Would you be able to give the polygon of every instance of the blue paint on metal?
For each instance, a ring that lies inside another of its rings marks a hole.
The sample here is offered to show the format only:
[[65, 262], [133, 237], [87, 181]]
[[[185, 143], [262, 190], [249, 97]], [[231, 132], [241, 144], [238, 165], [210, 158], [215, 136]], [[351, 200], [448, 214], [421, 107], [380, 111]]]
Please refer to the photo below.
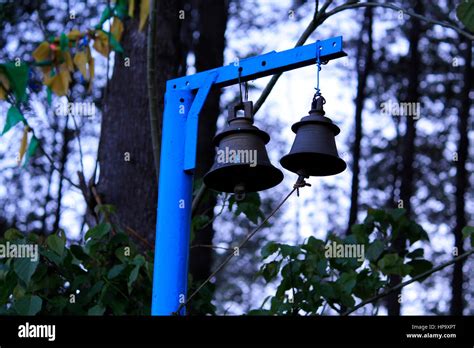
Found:
[[241, 69], [241, 81], [243, 82], [266, 76], [275, 74], [306, 66], [311, 65], [316, 63], [316, 52], [320, 51], [320, 58], [322, 62], [345, 56], [346, 54], [343, 50], [343, 42], [342, 35], [310, 44], [279, 52], [270, 52], [266, 54], [241, 60], [222, 67], [170, 80], [167, 83], [167, 90], [180, 89], [200, 89], [206, 82], [207, 77], [210, 72], [217, 72], [218, 76], [212, 87], [224, 87], [238, 83], [239, 73], [239, 69]]
[[239, 79], [243, 82], [309, 65], [315, 64], [319, 53], [319, 58], [322, 62], [345, 56], [342, 46], [342, 37], [340, 36], [280, 52], [273, 52], [239, 61], [238, 63], [167, 81], [167, 91], [165, 95], [165, 105], [163, 119], [159, 189], [153, 280], [152, 315], [170, 315], [176, 311], [182, 302], [186, 300], [189, 244], [191, 217], [193, 171], [195, 164], [199, 114], [211, 88], [219, 88], [238, 83]]
[[169, 315], [176, 311], [180, 304], [186, 297], [187, 284], [189, 243], [192, 199], [192, 183], [193, 175], [183, 170], [184, 164], [185, 143], [184, 132], [186, 125], [187, 112], [190, 108], [195, 95], [189, 90], [183, 91], [168, 91], [165, 95], [165, 109], [163, 117], [163, 126], [159, 184], [154, 266], [152, 305], [152, 315]]
[[206, 77], [203, 85], [199, 88], [188, 115], [186, 125], [184, 170], [189, 171], [194, 171], [196, 160], [197, 143], [199, 114], [205, 102], [211, 88], [219, 73], [212, 71]]

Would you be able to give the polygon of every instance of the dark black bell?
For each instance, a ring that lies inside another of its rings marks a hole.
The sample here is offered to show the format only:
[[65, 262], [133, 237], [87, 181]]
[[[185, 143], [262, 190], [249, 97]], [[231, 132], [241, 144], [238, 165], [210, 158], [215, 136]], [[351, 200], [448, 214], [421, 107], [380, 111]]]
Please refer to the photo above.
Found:
[[296, 136], [290, 152], [279, 161], [285, 169], [306, 177], [311, 176], [326, 176], [338, 174], [346, 169], [346, 164], [338, 155], [335, 140], [335, 136], [341, 131], [330, 119], [324, 116], [323, 104], [326, 102], [323, 97], [319, 95], [315, 95], [313, 99], [312, 106], [308, 116], [303, 117], [299, 122], [293, 124], [292, 129]]
[[[214, 164], [210, 170], [204, 177], [204, 182], [206, 186], [218, 191], [240, 194], [247, 192], [254, 192], [264, 190], [275, 186], [283, 180], [283, 173], [271, 164], [265, 146], [269, 142], [270, 138], [268, 134], [253, 125], [253, 104], [249, 101], [229, 105], [227, 123], [223, 131], [215, 136], [214, 141], [215, 146], [218, 147]], [[239, 109], [244, 111], [244, 117], [237, 117], [236, 113]]]

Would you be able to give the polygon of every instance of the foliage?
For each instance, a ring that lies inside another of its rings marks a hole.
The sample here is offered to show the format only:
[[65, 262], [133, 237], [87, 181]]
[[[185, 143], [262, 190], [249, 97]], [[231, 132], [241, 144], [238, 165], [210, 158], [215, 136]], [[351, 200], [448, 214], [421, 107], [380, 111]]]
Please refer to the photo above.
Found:
[[[273, 315], [298, 314], [316, 315], [322, 313], [327, 305], [340, 313], [356, 306], [356, 300], [364, 301], [377, 294], [388, 285], [389, 275], [409, 276], [413, 277], [432, 268], [432, 264], [423, 257], [424, 252], [422, 248], [414, 248], [415, 242], [428, 240], [428, 236], [421, 226], [407, 218], [404, 209], [395, 209], [387, 211], [371, 209], [363, 223], [354, 225], [351, 234], [342, 238], [331, 234], [326, 241], [311, 237], [303, 244], [294, 246], [271, 242], [262, 249], [262, 256], [266, 263], [261, 267], [260, 274], [268, 283], [279, 278], [277, 290], [274, 296], [267, 298], [261, 308], [250, 312], [249, 314], [269, 314]], [[341, 246], [363, 246], [365, 258], [351, 257], [341, 257], [327, 252], [334, 243]], [[401, 232], [408, 238], [410, 249], [398, 255], [393, 246], [393, 242]], [[264, 307], [269, 300], [269, 309]]]
[[39, 261], [28, 258], [0, 258], [0, 314], [34, 315], [38, 314], [61, 315], [67, 314], [82, 315], [149, 315], [152, 284], [152, 253], [141, 254], [126, 234], [113, 228], [109, 223], [102, 222], [89, 230], [85, 236], [85, 245], [67, 244], [63, 233], [52, 234], [46, 237], [33, 234], [25, 236], [15, 229], [8, 230], [0, 241], [0, 245], [23, 245], [28, 244], [39, 247]]
[[[87, 82], [89, 92], [91, 91], [95, 70], [95, 63], [91, 51], [91, 46], [104, 57], [108, 58], [111, 51], [123, 53], [123, 49], [120, 43], [124, 29], [123, 21], [128, 17], [134, 17], [135, 5], [135, 0], [117, 0], [112, 7], [108, 5], [102, 14], [98, 25], [83, 32], [73, 28], [69, 33], [64, 32], [56, 37], [51, 37], [40, 43], [32, 54], [34, 61], [29, 63], [20, 60], [0, 64], [0, 100], [7, 100], [11, 105], [7, 113], [7, 119], [1, 135], [3, 135], [21, 121], [24, 125], [22, 141], [20, 145], [18, 161], [20, 164], [26, 152], [25, 166], [30, 158], [34, 155], [38, 146], [38, 140], [34, 134], [28, 140], [28, 133], [32, 131], [20, 110], [20, 104], [27, 102], [27, 86], [36, 91], [41, 90], [30, 78], [32, 74], [31, 67], [36, 66], [43, 74], [43, 84], [47, 87], [48, 103], [51, 103], [51, 94], [53, 93], [58, 96], [68, 96], [74, 71], [80, 72], [81, 80]], [[139, 26], [142, 31], [149, 13], [149, 0], [141, 0]], [[110, 31], [104, 31], [104, 24], [110, 20]]]
[[474, 32], [474, 1], [472, 0], [463, 0], [458, 6], [456, 10], [456, 13], [459, 20], [472, 32]]

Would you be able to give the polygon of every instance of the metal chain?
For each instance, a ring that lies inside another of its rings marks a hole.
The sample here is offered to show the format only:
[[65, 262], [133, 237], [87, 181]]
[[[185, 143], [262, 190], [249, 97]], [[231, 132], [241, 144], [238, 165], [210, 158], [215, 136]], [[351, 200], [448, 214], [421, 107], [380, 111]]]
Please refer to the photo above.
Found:
[[316, 91], [316, 95], [319, 96], [321, 95], [320, 88], [320, 77], [321, 65], [320, 54], [321, 46], [318, 46], [317, 53], [317, 85], [315, 89]]

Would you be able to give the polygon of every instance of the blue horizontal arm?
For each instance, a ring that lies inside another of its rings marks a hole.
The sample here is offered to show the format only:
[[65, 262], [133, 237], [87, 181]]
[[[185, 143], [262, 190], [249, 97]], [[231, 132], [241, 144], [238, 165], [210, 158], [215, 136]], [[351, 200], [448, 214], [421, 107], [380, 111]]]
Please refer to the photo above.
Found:
[[343, 41], [342, 36], [339, 36], [306, 45], [279, 52], [274, 51], [261, 55], [241, 60], [237, 62], [221, 67], [167, 81], [167, 90], [195, 90], [200, 88], [205, 85], [210, 73], [214, 71], [217, 75], [212, 87], [219, 88], [224, 87], [238, 83], [240, 73], [240, 80], [243, 82], [283, 72], [310, 65], [315, 64], [318, 50], [320, 53], [320, 58], [322, 62], [342, 57], [347, 55], [343, 50]]

